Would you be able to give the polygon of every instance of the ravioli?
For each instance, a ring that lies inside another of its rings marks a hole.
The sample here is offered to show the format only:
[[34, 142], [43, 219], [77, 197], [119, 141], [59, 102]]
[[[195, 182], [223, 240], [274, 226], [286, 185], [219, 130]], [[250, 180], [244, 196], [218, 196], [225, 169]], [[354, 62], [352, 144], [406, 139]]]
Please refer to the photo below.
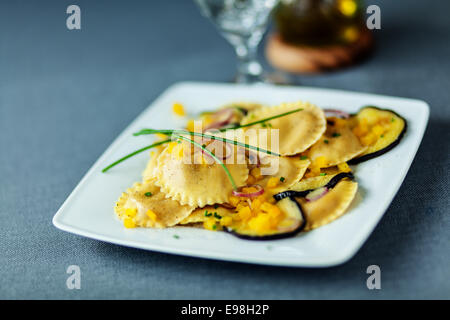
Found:
[[157, 159], [162, 152], [163, 148], [156, 148], [155, 150], [150, 152], [150, 158], [143, 173], [142, 174], [143, 180], [144, 182], [155, 178], [154, 171], [157, 165]]
[[130, 227], [138, 226], [145, 227], [164, 228], [176, 225], [191, 214], [195, 207], [187, 205], [181, 205], [178, 201], [167, 198], [165, 194], [161, 192], [159, 187], [155, 185], [154, 180], [150, 180], [145, 183], [137, 183], [122, 194], [115, 206], [115, 211], [119, 218], [126, 223], [131, 223]]
[[[156, 183], [166, 195], [172, 199], [180, 202], [180, 204], [187, 204], [198, 207], [203, 207], [207, 205], [218, 204], [226, 202], [233, 189], [226, 172], [220, 165], [214, 162], [207, 164], [186, 163], [177, 157], [178, 149], [171, 151], [168, 146], [158, 158], [157, 165], [155, 169]], [[249, 170], [248, 170], [244, 155], [237, 152], [233, 152], [236, 158], [234, 164], [225, 164], [235, 182], [237, 187], [245, 186]], [[181, 148], [183, 144], [181, 144], [175, 148]]]
[[319, 108], [312, 104], [304, 102], [299, 102], [295, 103], [287, 103], [272, 107], [264, 107], [251, 112], [242, 120], [241, 125], [243, 125], [274, 116], [301, 108], [303, 110], [265, 122], [263, 125], [257, 124], [249, 127], [245, 130], [266, 128], [270, 137], [271, 130], [278, 129], [278, 141], [274, 142], [269, 140], [265, 140], [263, 134], [260, 130], [255, 130], [258, 137], [258, 145], [264, 148], [261, 141], [268, 141], [267, 149], [285, 156], [294, 155], [304, 151], [320, 139], [326, 129], [326, 122], [324, 112]]
[[302, 179], [310, 163], [310, 160], [303, 160], [298, 157], [281, 157], [269, 156], [267, 155], [261, 159], [261, 172], [264, 173], [265, 168], [271, 175], [264, 175], [262, 179], [256, 182], [265, 188], [269, 180], [274, 177], [280, 181], [275, 188], [266, 188], [264, 192], [271, 194], [277, 193], [281, 190], [286, 189], [290, 187]]
[[308, 201], [302, 197], [295, 198], [299, 202], [306, 217], [306, 225], [304, 230], [307, 231], [314, 229], [329, 223], [343, 215], [353, 200], [357, 191], [358, 185], [355, 181], [341, 180], [335, 187], [330, 190], [322, 198], [312, 201]]
[[348, 125], [338, 126], [333, 122], [328, 123], [326, 133], [307, 151], [308, 157], [313, 161], [319, 157], [325, 157], [325, 167], [331, 167], [350, 160], [363, 153], [368, 148], [362, 144], [358, 138], [352, 131]]

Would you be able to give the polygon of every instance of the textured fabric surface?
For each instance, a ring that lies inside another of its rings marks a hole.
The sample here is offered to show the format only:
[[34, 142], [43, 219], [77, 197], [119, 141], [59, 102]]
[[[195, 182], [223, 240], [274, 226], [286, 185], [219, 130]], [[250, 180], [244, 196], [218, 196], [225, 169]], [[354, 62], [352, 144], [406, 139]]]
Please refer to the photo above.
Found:
[[[382, 30], [376, 32], [377, 48], [372, 57], [360, 65], [334, 73], [296, 78], [301, 85], [335, 88], [423, 99], [431, 105], [431, 118], [422, 144], [402, 187], [376, 229], [355, 257], [342, 266], [324, 269], [283, 268], [230, 263], [176, 256], [122, 247], [84, 238], [61, 231], [52, 226], [51, 218], [84, 174], [116, 136], [166, 87], [180, 80], [227, 81], [234, 76], [234, 52], [207, 20], [203, 19], [192, 1], [75, 1], [82, 9], [82, 31], [68, 31], [65, 25], [67, 1], [31, 1], [1, 1], [0, 10], [0, 298], [60, 298], [64, 299], [99, 298], [183, 298], [267, 299], [352, 298], [450, 298], [449, 134], [450, 114], [450, 38], [450, 1], [365, 1], [369, 4], [379, 4], [382, 12]], [[381, 267], [382, 290], [367, 290], [366, 267], [375, 263]], [[71, 264], [80, 265], [82, 274], [82, 290], [68, 290], [66, 268]]]

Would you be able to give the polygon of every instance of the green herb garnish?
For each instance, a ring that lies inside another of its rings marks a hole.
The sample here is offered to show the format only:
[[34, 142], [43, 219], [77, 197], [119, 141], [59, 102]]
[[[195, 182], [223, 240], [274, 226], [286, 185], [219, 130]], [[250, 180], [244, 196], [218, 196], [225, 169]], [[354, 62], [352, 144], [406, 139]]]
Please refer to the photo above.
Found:
[[[254, 146], [239, 142], [235, 140], [232, 140], [204, 133], [194, 132], [183, 130], [164, 130], [148, 129], [144, 129], [132, 135], [136, 136], [150, 134], [162, 133], [170, 135], [177, 135], [178, 137], [181, 135], [185, 135], [198, 136], [209, 139], [224, 142], [235, 145], [254, 150], [268, 154], [278, 156], [282, 156], [278, 153], [277, 153], [259, 148]], [[198, 146], [201, 147], [201, 145]]]
[[285, 180], [285, 178], [284, 177], [280, 177], [279, 181], [280, 180], [282, 182], [286, 181]]
[[160, 141], [150, 145], [137, 150], [123, 157], [109, 165], [103, 169], [102, 170], [103, 173], [107, 171], [111, 168], [122, 162], [127, 159], [135, 155], [147, 150], [163, 144], [167, 143], [171, 141], [172, 140], [168, 139], [166, 140]]
[[333, 137], [337, 137], [341, 136], [341, 134], [336, 132], [332, 134]]
[[206, 217], [212, 216], [212, 213], [208, 213], [208, 212], [206, 209], [204, 215]]
[[325, 139], [324, 142], [326, 144], [330, 143], [329, 142], [329, 140]]
[[326, 173], [320, 173], [320, 176], [326, 176], [328, 174]]
[[306, 156], [300, 156], [300, 160], [306, 160], [309, 158]]
[[231, 106], [236, 109], [245, 115], [249, 112], [244, 108], [240, 106]]
[[394, 122], [395, 120], [395, 118], [391, 118], [391, 122]]
[[[220, 141], [240, 146], [249, 149], [251, 149], [268, 154], [277, 156], [281, 156], [280, 154], [266, 150], [240, 142], [223, 138], [201, 133], [191, 132], [187, 132], [183, 130], [162, 130], [144, 129], [134, 134], [136, 136], [146, 134], [153, 134], [160, 133], [168, 135], [177, 134], [188, 134], [196, 136], [202, 136], [202, 137]], [[131, 157], [142, 152], [160, 145], [170, 142], [172, 140], [168, 139], [166, 140], [160, 141], [153, 144], [137, 150], [123, 157], [109, 165], [102, 170], [103, 173], [107, 171], [118, 164]], [[284, 113], [270, 117], [246, 124], [227, 128], [223, 128], [218, 131], [222, 132], [227, 130], [236, 129], [247, 127], [260, 123], [264, 123], [264, 122], [288, 115], [297, 112], [304, 110], [300, 108], [295, 110]], [[206, 152], [212, 156], [215, 160], [221, 162], [210, 152], [204, 148], [201, 149]], [[226, 170], [227, 174], [232, 180], [232, 178], [225, 166], [222, 164], [223, 168]], [[189, 139], [194, 145], [198, 144]], [[234, 180], [233, 182], [233, 187], [235, 187]], [[253, 118], [254, 114], [249, 117]], [[206, 112], [201, 114], [208, 114]], [[178, 138], [185, 140], [187, 140], [183, 138]], [[178, 140], [177, 143], [182, 142]]]
[[173, 235], [173, 238], [177, 239], [181, 238], [177, 235]]
[[212, 224], [212, 229], [215, 230], [217, 229], [217, 225], [215, 223], [213, 226]]
[[217, 212], [214, 212], [214, 217], [218, 219], [221, 219], [223, 217], [219, 215], [218, 216]]
[[216, 209], [220, 206], [218, 204], [214, 204], [214, 209]]
[[152, 192], [147, 192], [146, 191], [145, 196], [148, 197], [152, 196]]
[[[281, 114], [266, 118], [246, 124], [242, 125], [237, 125], [237, 126], [219, 129], [220, 133], [221, 132], [228, 130], [232, 130], [247, 127], [252, 126], [257, 124], [262, 123], [278, 118], [292, 114], [303, 110], [303, 108], [297, 108], [299, 109], [292, 110]], [[251, 114], [250, 118], [254, 118], [254, 114]]]

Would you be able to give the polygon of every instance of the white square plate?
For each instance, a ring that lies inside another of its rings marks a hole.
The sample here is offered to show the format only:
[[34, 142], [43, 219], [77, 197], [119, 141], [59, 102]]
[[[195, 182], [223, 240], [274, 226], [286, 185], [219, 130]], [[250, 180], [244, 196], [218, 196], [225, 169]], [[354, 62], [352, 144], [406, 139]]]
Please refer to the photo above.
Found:
[[[174, 85], [167, 90], [133, 122], [112, 144], [87, 173], [52, 219], [57, 228], [79, 235], [121, 245], [175, 254], [215, 259], [261, 264], [291, 266], [326, 267], [340, 264], [350, 259], [364, 243], [390, 204], [405, 177], [422, 139], [429, 118], [429, 106], [423, 101], [361, 93], [302, 87], [284, 87], [264, 85], [249, 86], [229, 84], [195, 83], [187, 82]], [[355, 169], [355, 175], [360, 187], [358, 196], [348, 212], [341, 218], [321, 228], [287, 239], [268, 241], [251, 241], [239, 239], [229, 234], [192, 228], [178, 227], [160, 230], [152, 229], [125, 229], [113, 212], [114, 203], [122, 192], [139, 180], [148, 158], [148, 151], [126, 161], [104, 174], [100, 170], [122, 156], [147, 144], [153, 139], [148, 136], [133, 137], [132, 133], [146, 127], [155, 128], [178, 128], [186, 122], [172, 115], [171, 106], [176, 101], [182, 102], [188, 111], [193, 114], [235, 101], [253, 101], [271, 105], [299, 100], [309, 101], [321, 107], [332, 107], [355, 113], [363, 105], [373, 105], [394, 110], [408, 120], [408, 129], [401, 143], [391, 151], [379, 157], [357, 165]]]

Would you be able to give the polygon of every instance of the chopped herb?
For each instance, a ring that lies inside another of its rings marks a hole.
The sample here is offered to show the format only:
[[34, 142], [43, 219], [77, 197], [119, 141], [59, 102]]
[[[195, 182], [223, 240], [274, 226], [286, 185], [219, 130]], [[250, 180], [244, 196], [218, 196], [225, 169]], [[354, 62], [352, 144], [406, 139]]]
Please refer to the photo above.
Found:
[[328, 174], [326, 173], [320, 173], [320, 176], [326, 176]]
[[267, 124], [263, 122], [262, 124], [261, 122], [261, 126], [264, 128], [268, 127], [267, 126]]
[[234, 106], [232, 107], [236, 109], [245, 115], [247, 115], [248, 111], [243, 107], [239, 106]]
[[336, 132], [332, 134], [333, 137], [337, 137], [341, 136], [341, 134]]
[[217, 229], [217, 225], [215, 223], [213, 226], [212, 224], [212, 229], [215, 230]]
[[221, 219], [223, 217], [219, 215], [218, 216], [217, 212], [214, 212], [214, 217], [218, 219]]
[[212, 216], [212, 213], [208, 213], [208, 212], [209, 211], [205, 210], [204, 216], [208, 217]]
[[284, 177], [280, 177], [280, 181], [283, 182], [285, 181], [285, 178]]
[[172, 236], [176, 239], [179, 239], [180, 237], [179, 236], [175, 234], [175, 235]]
[[202, 147], [205, 148], [206, 148], [206, 144], [203, 144]]
[[395, 118], [391, 118], [391, 122], [394, 122], [395, 120]]
[[152, 196], [152, 192], [147, 192], [146, 191], [145, 196], [148, 197]]
[[272, 128], [272, 124], [270, 123], [266, 124], [268, 125], [268, 127]]
[[329, 142], [329, 141], [325, 139], [324, 142], [326, 144], [330, 143]]
[[302, 160], [306, 160], [309, 158], [306, 156], [301, 156], [300, 159]]
[[379, 138], [384, 138], [384, 134], [383, 134], [379, 136], [381, 137]]
[[216, 209], [220, 206], [218, 204], [214, 204], [214, 209]]

